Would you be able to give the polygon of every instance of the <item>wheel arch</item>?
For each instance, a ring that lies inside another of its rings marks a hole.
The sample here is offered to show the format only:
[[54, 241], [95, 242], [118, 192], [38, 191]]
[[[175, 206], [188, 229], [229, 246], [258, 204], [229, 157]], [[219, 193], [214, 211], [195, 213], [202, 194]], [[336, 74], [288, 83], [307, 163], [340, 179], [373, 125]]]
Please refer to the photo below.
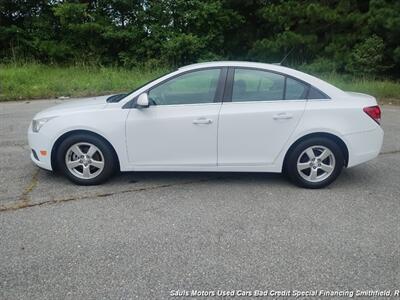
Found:
[[303, 136], [299, 138], [293, 143], [292, 144], [286, 152], [283, 162], [282, 171], [286, 170], [285, 169], [285, 165], [287, 160], [287, 157], [292, 150], [297, 145], [301, 142], [307, 139], [317, 137], [324, 137], [329, 139], [338, 144], [338, 145], [342, 151], [344, 158], [344, 163], [345, 167], [347, 167], [349, 159], [349, 151], [347, 146], [345, 142], [341, 138], [334, 134], [325, 132], [316, 132], [314, 133], [310, 133]]
[[58, 166], [57, 165], [56, 159], [56, 155], [58, 148], [63, 141], [70, 136], [72, 136], [78, 134], [85, 134], [93, 136], [98, 138], [105, 142], [110, 148], [115, 156], [116, 160], [118, 164], [117, 169], [120, 170], [120, 161], [117, 153], [114, 147], [106, 138], [99, 134], [89, 130], [72, 130], [65, 133], [64, 133], [59, 137], [57, 139], [53, 145], [51, 152], [51, 166], [54, 171], [57, 171]]

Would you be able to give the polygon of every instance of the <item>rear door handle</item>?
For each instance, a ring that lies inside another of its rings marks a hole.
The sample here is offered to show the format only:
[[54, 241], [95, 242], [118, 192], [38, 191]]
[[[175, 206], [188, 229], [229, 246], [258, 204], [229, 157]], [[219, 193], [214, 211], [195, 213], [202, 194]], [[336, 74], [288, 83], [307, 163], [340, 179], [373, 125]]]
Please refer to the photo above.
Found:
[[211, 124], [212, 122], [212, 120], [207, 118], [197, 118], [199, 119], [195, 119], [192, 123], [196, 125], [203, 124]]
[[291, 119], [293, 118], [293, 115], [292, 114], [284, 113], [279, 113], [273, 116], [273, 118], [274, 120]]

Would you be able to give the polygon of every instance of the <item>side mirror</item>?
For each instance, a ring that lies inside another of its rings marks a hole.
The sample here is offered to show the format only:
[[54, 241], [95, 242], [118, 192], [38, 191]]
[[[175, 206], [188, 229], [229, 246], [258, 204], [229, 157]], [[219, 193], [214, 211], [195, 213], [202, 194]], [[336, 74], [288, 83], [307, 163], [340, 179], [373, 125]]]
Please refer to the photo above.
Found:
[[147, 93], [143, 93], [139, 95], [136, 102], [136, 107], [141, 108], [145, 108], [149, 107], [149, 102], [148, 95]]

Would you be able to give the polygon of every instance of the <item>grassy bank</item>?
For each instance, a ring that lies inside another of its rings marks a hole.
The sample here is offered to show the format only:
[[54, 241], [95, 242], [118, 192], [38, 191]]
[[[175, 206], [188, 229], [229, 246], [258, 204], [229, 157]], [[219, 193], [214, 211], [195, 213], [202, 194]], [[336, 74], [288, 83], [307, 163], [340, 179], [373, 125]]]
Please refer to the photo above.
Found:
[[0, 101], [26, 99], [53, 98], [63, 96], [76, 97], [109, 94], [124, 91], [130, 91], [136, 87], [167, 72], [167, 70], [163, 69], [148, 70], [146, 69], [134, 69], [130, 70], [119, 68], [110, 67], [78, 66], [63, 67], [34, 64], [26, 64], [24, 65], [0, 65]]
[[[111, 67], [77, 66], [64, 67], [35, 64], [26, 64], [22, 65], [0, 65], [0, 101], [27, 99], [47, 98], [51, 98], [63, 96], [76, 97], [108, 94], [132, 90], [149, 80], [168, 72], [168, 69], [127, 69]], [[392, 102], [400, 105], [400, 82], [385, 80], [370, 80], [338, 75], [338, 74], [322, 75], [323, 79], [345, 90], [365, 93], [370, 94], [386, 102]]]
[[380, 101], [387, 103], [400, 104], [400, 81], [380, 80], [372, 80], [360, 78], [353, 78], [349, 76], [343, 76], [336, 74], [331, 74], [329, 75], [322, 75], [321, 78], [326, 81], [346, 91], [351, 91], [369, 94], [374, 96]]

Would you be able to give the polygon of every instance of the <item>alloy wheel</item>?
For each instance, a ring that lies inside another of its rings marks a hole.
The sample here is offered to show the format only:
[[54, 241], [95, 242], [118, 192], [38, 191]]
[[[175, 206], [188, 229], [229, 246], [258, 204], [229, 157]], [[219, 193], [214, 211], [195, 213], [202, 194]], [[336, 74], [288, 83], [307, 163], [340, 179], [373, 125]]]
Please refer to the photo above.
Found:
[[84, 179], [92, 179], [96, 177], [103, 171], [105, 162], [103, 154], [98, 147], [90, 143], [83, 142], [73, 144], [66, 152], [65, 157], [65, 162], [66, 166], [70, 173], [79, 178]]
[[330, 176], [334, 172], [336, 162], [335, 157], [332, 151], [328, 148], [324, 146], [318, 145], [308, 147], [302, 152], [298, 158], [297, 163], [297, 170], [300, 176], [306, 181], [315, 183], [320, 182], [324, 180]]

